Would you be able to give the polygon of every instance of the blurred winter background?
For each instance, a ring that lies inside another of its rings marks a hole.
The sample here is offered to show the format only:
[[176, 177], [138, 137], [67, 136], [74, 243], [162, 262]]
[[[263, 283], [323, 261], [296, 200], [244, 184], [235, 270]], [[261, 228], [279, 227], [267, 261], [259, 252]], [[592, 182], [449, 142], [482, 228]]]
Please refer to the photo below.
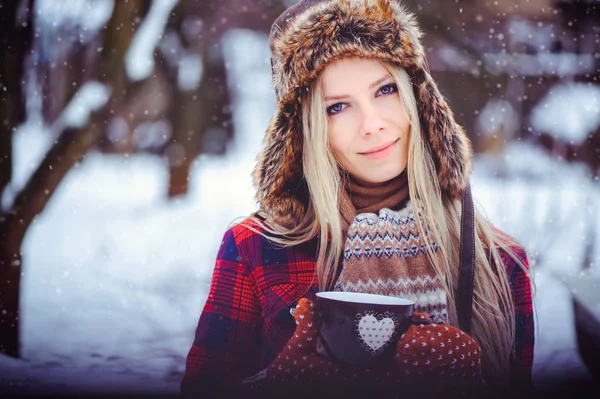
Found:
[[[229, 224], [255, 210], [250, 174], [275, 102], [271, 85], [267, 35], [271, 23], [292, 0], [13, 0], [0, 3], [2, 49], [0, 61], [0, 395], [68, 394], [176, 394], [198, 317], [206, 298], [216, 251]], [[555, 392], [573, 382], [597, 382], [600, 293], [600, 9], [599, 1], [527, 0], [460, 0], [430, 1], [404, 0], [421, 21], [430, 66], [440, 88], [472, 140], [476, 153], [472, 184], [475, 199], [496, 225], [517, 238], [529, 249], [535, 266], [537, 330], [533, 378], [540, 391]]]

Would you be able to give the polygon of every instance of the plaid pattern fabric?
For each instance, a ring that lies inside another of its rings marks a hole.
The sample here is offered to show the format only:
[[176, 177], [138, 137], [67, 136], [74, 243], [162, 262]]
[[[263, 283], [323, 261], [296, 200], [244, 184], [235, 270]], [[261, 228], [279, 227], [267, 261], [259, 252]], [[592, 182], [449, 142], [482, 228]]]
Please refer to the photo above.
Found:
[[[515, 309], [515, 322], [516, 326], [514, 351], [515, 355], [513, 358], [511, 370], [513, 380], [528, 387], [531, 387], [531, 374], [534, 352], [534, 315], [532, 291], [532, 285], [529, 277], [509, 255], [503, 251], [499, 251], [510, 280], [511, 292]], [[529, 263], [526, 252], [520, 247], [516, 246], [511, 248], [528, 269]], [[505, 236], [506, 234], [495, 228], [493, 229], [498, 233]]]
[[[216, 261], [208, 296], [197, 326], [193, 343], [187, 355], [185, 373], [181, 383], [182, 393], [204, 391], [216, 386], [232, 386], [240, 379], [253, 375], [270, 364], [294, 333], [296, 325], [290, 310], [294, 308], [302, 296], [314, 301], [318, 288], [314, 275], [317, 240], [291, 248], [283, 248], [257, 233], [238, 224], [225, 233]], [[508, 255], [504, 254], [505, 266], [510, 277], [512, 290], [516, 305], [517, 323], [514, 368], [514, 377], [523, 382], [530, 381], [533, 358], [534, 334], [532, 299], [529, 278]], [[519, 256], [526, 261], [526, 254], [518, 249]], [[252, 225], [247, 219], [246, 224]]]

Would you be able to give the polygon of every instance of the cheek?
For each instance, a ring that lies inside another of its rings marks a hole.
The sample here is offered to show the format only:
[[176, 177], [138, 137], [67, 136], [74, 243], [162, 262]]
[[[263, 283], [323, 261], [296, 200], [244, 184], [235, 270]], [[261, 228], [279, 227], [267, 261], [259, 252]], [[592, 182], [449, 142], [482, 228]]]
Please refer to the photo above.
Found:
[[408, 113], [402, 102], [399, 98], [395, 98], [393, 104], [388, 108], [389, 114], [388, 112], [388, 117], [395, 122], [396, 125], [400, 127], [404, 131], [408, 131], [410, 124], [410, 118]]
[[343, 137], [334, 133], [330, 133], [329, 138], [329, 143], [332, 151], [336, 159], [340, 160], [343, 159], [343, 156], [345, 152], [345, 148], [343, 140]]
[[332, 150], [337, 159], [340, 160], [346, 159], [351, 148], [351, 139], [352, 135], [351, 133], [346, 125], [345, 121], [340, 120], [330, 124], [329, 130], [329, 142]]
[[403, 113], [402, 111], [403, 118], [401, 124], [403, 131], [404, 131], [408, 132], [410, 129], [410, 118], [406, 110], [403, 107]]
[[402, 153], [401, 154], [403, 159], [407, 162], [408, 160], [409, 146], [411, 133], [410, 128], [410, 126], [408, 126], [406, 131], [408, 132], [407, 138], [404, 140], [403, 141], [403, 145], [401, 149]]

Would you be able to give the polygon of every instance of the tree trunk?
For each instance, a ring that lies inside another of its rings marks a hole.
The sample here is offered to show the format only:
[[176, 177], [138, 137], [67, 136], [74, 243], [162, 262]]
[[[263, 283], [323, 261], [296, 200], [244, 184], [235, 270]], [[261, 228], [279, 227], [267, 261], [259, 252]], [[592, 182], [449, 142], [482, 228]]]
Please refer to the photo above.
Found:
[[[4, 91], [0, 95], [0, 198], [10, 182], [12, 177], [12, 139], [13, 133], [17, 126], [24, 122], [26, 115], [20, 72], [23, 67], [32, 40], [32, 16], [33, 0], [26, 4], [26, 17], [23, 21], [18, 20], [18, 6], [20, 2], [9, 2], [0, 7], [0, 35], [3, 50], [0, 54], [0, 89]], [[13, 214], [0, 214], [0, 353], [6, 353], [12, 356], [18, 356], [19, 314], [18, 294], [21, 269], [20, 245], [25, 226]]]
[[0, 353], [15, 357], [20, 357], [19, 342], [19, 290], [21, 271], [21, 258], [20, 249], [24, 227], [14, 216], [3, 216], [0, 220], [0, 334]]
[[[193, 159], [193, 154], [196, 153], [199, 139], [207, 128], [208, 116], [203, 104], [199, 99], [202, 88], [202, 83], [199, 89], [186, 92], [177, 92], [173, 93], [173, 105], [171, 109], [172, 117], [171, 117], [173, 133], [172, 138], [167, 148], [166, 153], [169, 169], [169, 176], [168, 197], [171, 198], [186, 195], [188, 191], [191, 166]], [[175, 79], [171, 86], [173, 91], [177, 91], [177, 83]]]
[[183, 196], [187, 194], [189, 186], [189, 179], [191, 167], [191, 163], [189, 154], [185, 154], [183, 159], [175, 165], [171, 164], [169, 168], [169, 179], [168, 194], [169, 198], [173, 198]]
[[[0, 54], [0, 197], [11, 180], [12, 172], [12, 135], [15, 128], [25, 120], [26, 112], [20, 76], [20, 72], [23, 67], [32, 40], [32, 21], [31, 12], [27, 12], [27, 18], [22, 21], [18, 20], [18, 6], [20, 2], [12, 1], [0, 6], [0, 43], [2, 47]], [[27, 6], [30, 11], [33, 6], [33, 0], [29, 0]]]

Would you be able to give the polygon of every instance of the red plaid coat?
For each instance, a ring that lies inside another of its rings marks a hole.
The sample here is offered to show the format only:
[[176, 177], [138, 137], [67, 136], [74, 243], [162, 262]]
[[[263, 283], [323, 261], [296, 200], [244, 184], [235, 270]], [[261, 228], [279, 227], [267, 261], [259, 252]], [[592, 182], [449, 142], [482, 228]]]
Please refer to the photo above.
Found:
[[[241, 225], [236, 225], [226, 232], [218, 253], [208, 296], [198, 323], [193, 343], [187, 356], [185, 374], [181, 383], [182, 392], [202, 392], [217, 386], [230, 386], [240, 379], [254, 374], [269, 365], [292, 335], [296, 326], [290, 311], [303, 296], [315, 301], [318, 287], [313, 277], [315, 268], [316, 240], [290, 248], [282, 248], [260, 235]], [[516, 338], [513, 374], [516, 379], [530, 383], [534, 343], [534, 333], [532, 295], [529, 278], [508, 255], [501, 253], [510, 279], [516, 314]], [[521, 248], [514, 248], [526, 265], [527, 257]]]

